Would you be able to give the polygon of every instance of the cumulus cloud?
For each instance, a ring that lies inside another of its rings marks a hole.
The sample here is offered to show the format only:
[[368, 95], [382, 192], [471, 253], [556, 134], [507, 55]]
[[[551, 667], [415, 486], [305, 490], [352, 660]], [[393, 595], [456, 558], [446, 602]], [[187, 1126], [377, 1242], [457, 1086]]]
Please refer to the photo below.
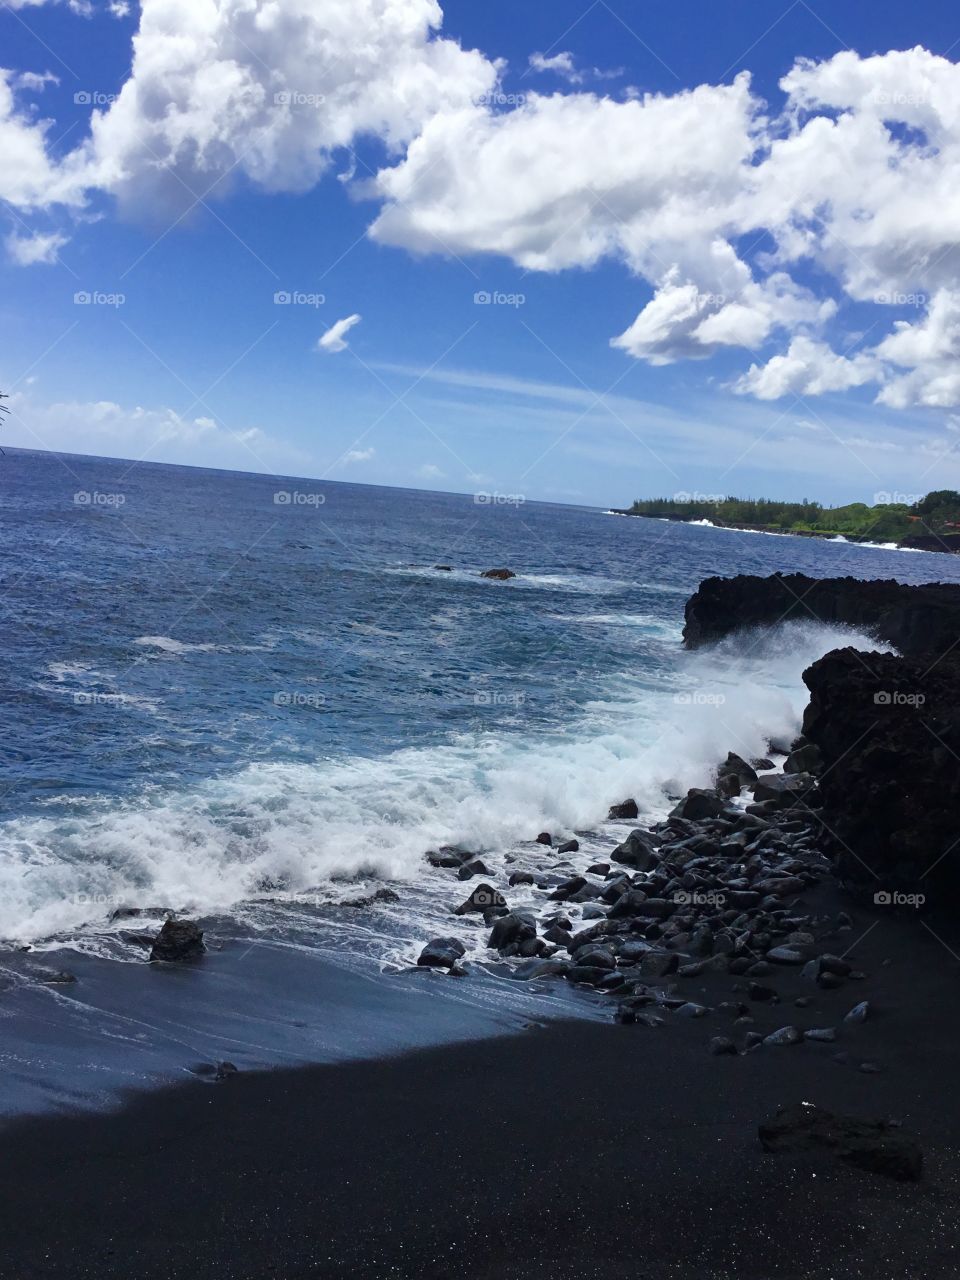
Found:
[[242, 4], [213, 0], [144, 0], [130, 77], [109, 109], [93, 116], [91, 139], [85, 149], [83, 179], [135, 206], [156, 198], [185, 203], [228, 177], [243, 175], [269, 191], [306, 191], [315, 185], [329, 165], [332, 152], [366, 135], [377, 136], [397, 154], [435, 112], [455, 112], [495, 87], [498, 69], [485, 58], [435, 34], [443, 19], [437, 0], [282, 0]]
[[879, 362], [874, 355], [860, 353], [850, 358], [836, 353], [827, 345], [800, 334], [792, 340], [786, 353], [772, 357], [765, 365], [754, 365], [734, 384], [734, 390], [741, 394], [750, 394], [762, 400], [774, 400], [788, 395], [801, 396], [816, 396], [829, 392], [845, 391], [878, 380], [881, 375]]
[[[500, 100], [501, 64], [440, 35], [443, 14], [437, 0], [144, 0], [129, 77], [108, 109], [92, 112], [89, 138], [60, 160], [49, 155], [50, 126], [17, 96], [42, 86], [0, 71], [0, 196], [21, 211], [84, 203], [92, 192], [112, 192], [127, 208], [163, 209], [225, 194], [233, 178], [244, 177], [267, 191], [306, 191], [324, 177], [335, 151], [368, 136], [381, 139], [387, 159], [367, 191], [382, 202], [370, 230], [374, 239], [415, 253], [500, 254], [527, 271], [556, 272], [618, 260], [638, 281], [637, 315], [612, 343], [632, 357], [657, 365], [745, 348], [760, 354], [735, 387], [743, 395], [820, 394], [876, 384], [882, 402], [893, 407], [960, 405], [955, 360], [960, 263], [960, 65], [921, 48], [863, 57], [849, 50], [821, 62], [801, 58], [781, 81], [782, 101], [765, 103], [743, 72], [730, 83], [616, 100], [590, 91], [533, 94], [508, 111]], [[854, 301], [876, 307], [874, 347], [850, 358], [831, 348], [828, 329], [839, 308]], [[531, 55], [530, 68], [581, 86], [590, 74], [566, 51]], [[931, 298], [930, 308], [904, 323], [893, 308], [914, 295]], [[320, 348], [337, 352], [347, 329], [334, 326]], [[15, 237], [13, 252], [31, 252]]]
[[83, 201], [82, 193], [74, 188], [64, 170], [48, 155], [47, 136], [53, 121], [35, 119], [32, 113], [18, 103], [15, 92], [17, 77], [9, 70], [0, 69], [0, 194], [0, 198], [25, 211], [41, 208], [57, 203], [80, 205]]
[[[456, 253], [501, 253], [528, 270], [555, 271], [617, 257], [653, 289], [653, 297], [613, 345], [654, 364], [710, 356], [723, 347], [755, 347], [782, 335], [786, 348], [765, 365], [756, 365], [738, 384], [739, 391], [771, 397], [778, 387], [813, 395], [878, 382], [886, 404], [955, 404], [956, 377], [930, 356], [914, 371], [897, 379], [888, 366], [906, 339], [849, 360], [824, 346], [819, 333], [844, 301], [868, 302], [885, 309], [916, 294], [960, 287], [960, 66], [921, 48], [865, 58], [848, 51], [821, 64], [801, 59], [781, 83], [787, 101], [779, 119], [752, 93], [749, 80], [619, 103], [587, 93], [534, 97], [508, 116], [479, 110], [431, 120], [401, 163], [379, 175], [379, 190], [386, 203], [371, 232], [377, 240], [421, 252], [441, 244]], [[817, 298], [793, 279], [794, 271], [811, 267], [833, 284]], [[762, 234], [773, 246], [747, 263], [733, 246]]]
[[366, 449], [359, 449], [349, 450], [343, 457], [341, 461], [343, 465], [349, 465], [362, 463], [370, 461], [375, 457], [376, 451], [372, 446]]
[[361, 315], [353, 314], [334, 323], [318, 341], [318, 349], [332, 354], [341, 352], [347, 348], [348, 344], [345, 340], [345, 335], [356, 325], [361, 322]]
[[711, 242], [733, 227], [732, 206], [749, 179], [758, 109], [745, 75], [729, 86], [704, 86], [669, 97], [654, 94], [637, 101], [619, 102], [589, 94], [534, 95], [514, 111], [499, 114], [482, 107], [434, 116], [409, 148], [405, 161], [380, 173], [377, 190], [387, 204], [371, 228], [375, 240], [427, 252], [442, 243], [458, 254], [495, 253], [507, 256], [526, 269], [551, 271], [594, 265], [606, 256], [620, 256], [634, 270], [652, 280], [676, 265], [690, 275], [699, 258], [709, 258]]

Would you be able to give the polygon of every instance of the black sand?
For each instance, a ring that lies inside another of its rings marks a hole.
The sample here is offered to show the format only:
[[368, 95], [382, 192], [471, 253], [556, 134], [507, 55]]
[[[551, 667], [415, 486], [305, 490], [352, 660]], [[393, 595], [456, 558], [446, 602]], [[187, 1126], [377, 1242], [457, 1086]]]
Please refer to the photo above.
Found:
[[[5, 1280], [41, 1277], [494, 1277], [605, 1277], [761, 1280], [774, 1278], [953, 1277], [960, 1273], [960, 1037], [956, 1033], [956, 985], [960, 962], [918, 920], [858, 915], [854, 955], [870, 976], [839, 991], [816, 993], [811, 1010], [793, 1008], [799, 975], [778, 979], [786, 997], [776, 1009], [757, 1008], [757, 1030], [836, 1023], [857, 999], [872, 999], [876, 1016], [833, 1043], [762, 1049], [744, 1057], [710, 1057], [709, 1036], [730, 1030], [724, 1013], [689, 1021], [674, 1017], [659, 1029], [572, 1023], [384, 1060], [233, 1077], [219, 1085], [194, 1084], [134, 1099], [117, 1115], [17, 1121], [0, 1137], [0, 1194], [4, 1210], [0, 1271]], [[779, 1107], [802, 1100], [869, 1118], [897, 1118], [920, 1136], [926, 1155], [926, 1174], [920, 1183], [898, 1183], [827, 1159], [763, 1154], [756, 1126]], [[729, 976], [706, 993], [695, 978], [682, 990], [713, 1003], [729, 996]], [[878, 1075], [857, 1070], [862, 1058], [881, 1063]]]

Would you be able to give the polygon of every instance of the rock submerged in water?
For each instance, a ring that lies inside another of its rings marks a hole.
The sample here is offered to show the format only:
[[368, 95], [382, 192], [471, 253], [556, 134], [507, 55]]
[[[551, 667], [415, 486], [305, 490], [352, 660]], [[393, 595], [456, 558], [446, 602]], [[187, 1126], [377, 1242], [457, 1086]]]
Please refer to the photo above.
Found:
[[454, 909], [454, 914], [459, 915], [474, 913], [483, 913], [492, 909], [506, 913], [507, 903], [503, 896], [498, 890], [488, 883], [481, 883], [472, 892], [466, 900]]
[[764, 1150], [770, 1152], [827, 1151], [857, 1168], [902, 1180], [917, 1180], [922, 1176], [923, 1156], [918, 1141], [903, 1130], [884, 1121], [870, 1121], [835, 1114], [808, 1103], [778, 1110], [775, 1117], [759, 1125], [759, 1140]]
[[430, 940], [423, 949], [417, 961], [417, 965], [423, 967], [454, 969], [465, 953], [466, 949], [463, 943], [454, 937], [440, 937]]
[[150, 961], [181, 962], [196, 959], [206, 951], [203, 939], [203, 931], [194, 921], [167, 919], [153, 944], [150, 955]]
[[504, 581], [517, 577], [516, 573], [506, 568], [500, 568], [496, 569], [490, 569], [483, 571], [480, 576], [487, 579], [500, 581]]

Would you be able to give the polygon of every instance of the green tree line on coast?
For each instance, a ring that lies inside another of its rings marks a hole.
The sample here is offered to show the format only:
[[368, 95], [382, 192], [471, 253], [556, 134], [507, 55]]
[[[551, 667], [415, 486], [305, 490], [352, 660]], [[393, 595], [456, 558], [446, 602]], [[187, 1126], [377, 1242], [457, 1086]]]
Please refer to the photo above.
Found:
[[859, 502], [837, 507], [826, 507], [816, 501], [784, 502], [761, 498], [719, 497], [715, 495], [678, 495], [671, 499], [636, 500], [629, 514], [665, 519], [693, 520], [706, 519], [718, 524], [778, 531], [867, 538], [883, 541], [900, 541], [914, 536], [960, 533], [960, 492], [940, 489], [912, 502], [880, 501], [872, 506]]

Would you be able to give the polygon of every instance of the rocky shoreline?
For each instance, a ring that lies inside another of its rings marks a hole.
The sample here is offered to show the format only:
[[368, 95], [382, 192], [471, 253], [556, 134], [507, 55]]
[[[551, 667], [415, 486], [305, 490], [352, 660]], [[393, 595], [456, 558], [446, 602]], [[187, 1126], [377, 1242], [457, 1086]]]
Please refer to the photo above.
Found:
[[[893, 1273], [916, 1280], [957, 1275], [960, 1118], [952, 1097], [960, 1053], [949, 1013], [956, 977], [955, 935], [921, 907], [950, 907], [930, 889], [955, 875], [956, 773], [927, 732], [949, 739], [957, 692], [951, 653], [928, 648], [909, 615], [913, 599], [940, 643], [950, 632], [951, 589], [840, 581], [830, 607], [902, 639], [908, 656], [834, 650], [804, 673], [811, 695], [800, 738], [760, 760], [731, 753], [717, 763], [714, 786], [688, 791], [663, 821], [640, 826], [639, 806], [628, 797], [608, 814], [623, 838], [600, 859], [592, 833], [540, 833], [504, 860], [449, 846], [426, 853], [427, 863], [449, 883], [450, 931], [418, 947], [424, 985], [469, 983], [477, 965], [515, 983], [550, 989], [566, 983], [606, 1015], [391, 1058], [260, 1074], [213, 1065], [205, 1081], [142, 1096], [112, 1116], [24, 1121], [1, 1135], [0, 1185], [11, 1219], [0, 1252], [7, 1273], [26, 1276], [311, 1275], [473, 1276], [636, 1276], [638, 1249], [647, 1272], [683, 1280], [810, 1280]], [[775, 624], [786, 588], [781, 579], [706, 582], [687, 608], [690, 646], [750, 626]], [[151, 962], [183, 977], [204, 947], [198, 927], [173, 917], [152, 942]], [[487, 957], [467, 946], [481, 930]], [[895, 890], [895, 875], [921, 891]]]
[[[884, 1071], [883, 1063], [858, 1053], [856, 1029], [873, 1017], [874, 1003], [860, 991], [868, 978], [857, 957], [857, 940], [871, 924], [851, 914], [867, 902], [878, 914], [893, 907], [919, 911], [952, 888], [958, 873], [953, 851], [960, 812], [960, 659], [952, 653], [960, 635], [960, 586], [821, 580], [777, 576], [706, 580], [686, 606], [685, 644], [694, 648], [734, 632], [798, 617], [858, 626], [899, 647], [905, 655], [843, 649], [828, 654], [803, 675], [812, 695], [800, 736], [778, 769], [770, 759], [747, 761], [732, 752], [717, 767], [714, 788], [690, 790], [662, 823], [631, 830], [606, 859], [572, 874], [566, 858], [579, 844], [540, 833], [539, 870], [512, 873], [504, 886], [483, 878], [452, 915], [480, 918], [489, 932], [487, 945], [520, 981], [563, 980], [590, 989], [609, 1004], [615, 1021], [654, 1030], [677, 1019], [703, 1019], [704, 1051], [717, 1056], [769, 1053], [804, 1043], [820, 1046], [835, 1060], [867, 1075]], [[428, 941], [417, 963], [462, 977], [465, 943], [453, 934]], [[461, 849], [427, 854], [428, 861], [468, 881], [488, 874], [482, 858]], [[773, 1128], [819, 1132], [827, 1122], [796, 1113]], [[510, 888], [531, 885], [539, 900], [535, 907], [510, 907]], [[876, 1168], [884, 1173], [891, 1139], [875, 1130]], [[611, 811], [610, 820], [630, 821], [639, 811], [629, 799]], [[894, 1176], [920, 1176], [920, 1157], [909, 1159]], [[882, 992], [882, 972], [868, 985]], [[580, 927], [569, 917], [579, 907]]]
[[[769, 525], [742, 523], [733, 523], [714, 517], [708, 521], [714, 527], [727, 530], [820, 540], [833, 541], [840, 539], [848, 543], [874, 545], [879, 541], [874, 537], [840, 533], [832, 531], [807, 529], [787, 529]], [[912, 534], [899, 540], [896, 545], [902, 549], [960, 555], [960, 533], [928, 534]], [[661, 516], [651, 516], [628, 509], [610, 508], [608, 514], [644, 519], [664, 520], [674, 523], [703, 523], [703, 517], [674, 513], [667, 513]]]

